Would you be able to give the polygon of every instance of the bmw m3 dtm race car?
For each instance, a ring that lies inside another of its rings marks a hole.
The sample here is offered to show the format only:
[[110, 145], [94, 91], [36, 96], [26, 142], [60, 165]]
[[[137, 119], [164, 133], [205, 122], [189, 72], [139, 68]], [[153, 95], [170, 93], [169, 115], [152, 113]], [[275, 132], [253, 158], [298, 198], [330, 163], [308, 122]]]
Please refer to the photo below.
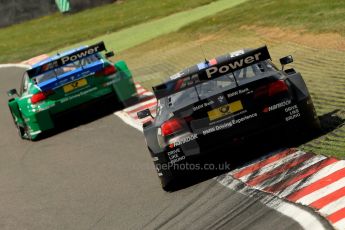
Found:
[[[284, 70], [284, 65], [294, 62], [292, 56], [288, 56], [281, 59], [282, 69], [278, 69], [272, 62], [267, 47], [265, 46], [255, 49], [237, 51], [190, 67], [177, 74], [172, 76], [165, 83], [152, 87], [158, 101], [156, 118], [142, 126], [147, 145], [162, 183], [163, 188], [167, 189], [179, 171], [176, 166], [184, 164], [194, 157], [201, 155], [212, 158], [220, 147], [228, 147], [229, 154], [231, 154], [231, 145], [235, 145], [240, 140], [246, 140], [248, 136], [259, 135], [270, 130], [282, 133], [292, 127], [303, 127], [307, 130], [318, 129], [320, 124], [309, 93], [301, 74], [292, 68]], [[140, 119], [151, 115], [150, 110], [145, 110], [138, 113]]]
[[26, 71], [23, 76], [19, 93], [16, 89], [8, 90], [8, 95], [12, 97], [8, 103], [14, 122], [18, 130], [19, 134], [22, 138], [34, 140], [43, 132], [55, 128], [55, 119], [61, 115], [66, 115], [70, 111], [77, 108], [81, 105], [90, 104], [109, 97], [114, 97], [118, 103], [125, 105], [135, 99], [137, 95], [131, 72], [124, 61], [119, 61], [114, 64], [107, 59], [115, 54], [113, 52], [103, 53], [106, 49], [104, 43], [101, 42], [90, 46], [85, 46], [56, 55], [46, 59], [36, 64]]

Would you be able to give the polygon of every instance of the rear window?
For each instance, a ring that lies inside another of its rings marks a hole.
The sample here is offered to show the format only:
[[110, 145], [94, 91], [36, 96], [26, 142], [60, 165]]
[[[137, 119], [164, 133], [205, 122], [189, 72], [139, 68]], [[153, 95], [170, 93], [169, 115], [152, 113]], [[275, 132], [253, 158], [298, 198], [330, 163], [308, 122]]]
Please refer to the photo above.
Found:
[[270, 71], [277, 70], [275, 66], [271, 63], [267, 61], [265, 61], [247, 67], [236, 71], [235, 70], [234, 75], [236, 78], [236, 79], [240, 86], [241, 85], [245, 84], [260, 77], [263, 73]]
[[265, 61], [266, 62], [261, 62], [242, 69], [238, 70], [233, 73], [227, 74], [212, 80], [199, 84], [195, 86], [171, 95], [166, 97], [168, 106], [173, 108], [178, 109], [182, 108], [187, 105], [192, 104], [200, 100], [205, 99], [220, 93], [231, 89], [236, 87], [236, 80], [239, 85], [247, 84], [246, 83], [257, 79], [264, 73], [270, 71], [276, 70], [272, 63]]
[[38, 84], [40, 83], [56, 77], [65, 73], [67, 73], [82, 67], [82, 66], [86, 66], [100, 59], [98, 55], [95, 54], [68, 64], [64, 66], [60, 67], [48, 72], [44, 73], [33, 78], [34, 81]]

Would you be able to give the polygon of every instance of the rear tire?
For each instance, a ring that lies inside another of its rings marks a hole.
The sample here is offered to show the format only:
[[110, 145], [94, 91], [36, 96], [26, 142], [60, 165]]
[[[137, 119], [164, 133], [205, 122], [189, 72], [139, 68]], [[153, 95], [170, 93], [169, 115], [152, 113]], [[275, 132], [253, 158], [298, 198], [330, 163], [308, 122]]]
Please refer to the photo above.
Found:
[[31, 140], [30, 134], [28, 132], [26, 127], [25, 126], [23, 127], [18, 124], [15, 120], [15, 117], [13, 113], [12, 114], [12, 110], [11, 113], [13, 120], [15, 127], [16, 125], [17, 132], [20, 138], [22, 139]]
[[162, 185], [162, 189], [166, 192], [170, 192], [169, 193], [173, 192], [175, 187], [173, 183], [174, 182], [169, 182], [167, 185], [163, 186]]
[[24, 132], [24, 128], [23, 128], [20, 126], [19, 125], [15, 120], [15, 117], [11, 109], [10, 107], [10, 110], [11, 114], [13, 121], [13, 122], [17, 130], [17, 132], [20, 138], [23, 139]]
[[27, 140], [31, 140], [31, 137], [28, 131], [26, 126], [24, 127], [22, 127], [17, 124], [16, 124], [18, 135], [19, 135], [21, 139]]
[[18, 124], [16, 124], [17, 132], [21, 139], [24, 139], [24, 136], [25, 130], [22, 126], [21, 128]]
[[30, 140], [31, 142], [32, 138], [29, 132], [28, 131], [26, 126], [22, 129], [24, 130], [23, 137], [22, 138], [26, 140]]

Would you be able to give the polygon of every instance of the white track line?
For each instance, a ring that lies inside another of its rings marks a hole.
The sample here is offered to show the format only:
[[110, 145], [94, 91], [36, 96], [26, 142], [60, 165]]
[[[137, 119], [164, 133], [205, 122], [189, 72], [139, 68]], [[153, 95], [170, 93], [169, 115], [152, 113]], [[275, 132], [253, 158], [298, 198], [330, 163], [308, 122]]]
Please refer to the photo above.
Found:
[[150, 97], [148, 96], [154, 96], [154, 94], [152, 92], [148, 91], [140, 95], [146, 96]]
[[0, 64], [0, 68], [13, 68], [11, 67], [22, 68], [27, 69], [31, 68], [31, 66], [26, 64]]
[[135, 122], [134, 123], [133, 118], [132, 118], [126, 113], [122, 111], [118, 111], [118, 112], [113, 113], [125, 122], [125, 123], [138, 130], [141, 132], [143, 132], [142, 124], [139, 122]]
[[142, 88], [140, 89], [137, 88], [137, 92], [138, 94], [142, 94], [146, 92], [148, 92], [148, 91]]
[[144, 102], [138, 103], [138, 104], [127, 108], [122, 111], [126, 112], [130, 113], [130, 112], [139, 108], [148, 104], [149, 104], [153, 103], [157, 101], [156, 98], [153, 98]]

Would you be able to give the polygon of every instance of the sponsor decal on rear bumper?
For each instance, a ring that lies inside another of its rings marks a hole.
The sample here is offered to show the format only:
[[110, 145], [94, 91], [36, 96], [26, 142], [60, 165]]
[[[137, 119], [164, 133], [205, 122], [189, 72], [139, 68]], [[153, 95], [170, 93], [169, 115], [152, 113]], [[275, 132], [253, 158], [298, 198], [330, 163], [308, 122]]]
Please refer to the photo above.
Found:
[[301, 116], [299, 109], [297, 105], [293, 105], [293, 106], [285, 108], [285, 113], [286, 113], [289, 115], [284, 119], [288, 122], [297, 118]]
[[173, 145], [175, 147], [176, 147], [189, 142], [198, 138], [198, 135], [197, 134], [193, 134], [180, 140], [175, 142]]
[[63, 103], [68, 101], [79, 97], [87, 94], [96, 90], [97, 90], [97, 87], [94, 87], [92, 88], [77, 94], [69, 97], [64, 98], [59, 102]]
[[[298, 106], [296, 104], [292, 105], [291, 105], [292, 101], [291, 100], [287, 100], [279, 103], [265, 108], [263, 111], [265, 113], [280, 109], [284, 107], [286, 107], [283, 111], [284, 111], [285, 115], [285, 121], [288, 122], [297, 118], [301, 116]], [[289, 106], [290, 107], [287, 107], [285, 106]]]
[[291, 104], [291, 100], [287, 100], [282, 102], [268, 107], [268, 111], [272, 111], [286, 106]]
[[169, 158], [170, 162], [171, 163], [173, 164], [181, 161], [185, 159], [186, 157], [183, 155], [181, 150], [179, 149], [181, 148], [176, 148], [178, 149], [172, 150], [167, 153]]
[[206, 135], [212, 133], [216, 131], [218, 131], [232, 127], [235, 125], [237, 125], [243, 122], [254, 118], [257, 117], [257, 113], [253, 113], [253, 114], [248, 115], [241, 118], [232, 120], [228, 122], [218, 125], [214, 126], [203, 131], [202, 130], [203, 135]]

